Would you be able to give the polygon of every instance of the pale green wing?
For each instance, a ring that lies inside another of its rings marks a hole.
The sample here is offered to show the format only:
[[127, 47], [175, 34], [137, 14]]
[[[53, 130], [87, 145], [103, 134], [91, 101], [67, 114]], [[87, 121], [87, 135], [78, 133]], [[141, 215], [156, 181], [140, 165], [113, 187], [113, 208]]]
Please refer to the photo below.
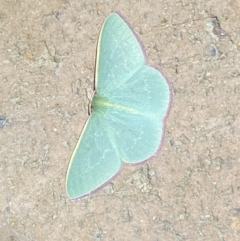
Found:
[[122, 165], [118, 151], [114, 141], [111, 136], [109, 129], [109, 125], [107, 124], [105, 119], [96, 112], [93, 112], [86, 124], [75, 149], [70, 162], [67, 175], [67, 182], [66, 186], [67, 192], [70, 198], [74, 199], [89, 194], [101, 186], [109, 180], [118, 172]]
[[129, 27], [119, 15], [113, 12], [105, 21], [102, 28], [99, 39], [98, 46], [96, 66], [96, 70], [95, 79], [96, 89], [99, 95], [105, 95], [109, 93], [117, 90], [119, 86], [123, 85], [128, 82], [130, 77], [143, 66], [146, 62], [142, 49], [138, 41], [133, 33]]
[[118, 90], [107, 97], [97, 96], [94, 97], [93, 104], [94, 109], [104, 116], [108, 116], [105, 122], [109, 125], [108, 129], [111, 130], [112, 135], [112, 139], [117, 147], [121, 160], [128, 163], [137, 163], [145, 160], [152, 156], [159, 148], [163, 135], [165, 117], [169, 107], [170, 95], [169, 87], [166, 81], [159, 71], [149, 66], [145, 65], [132, 76], [126, 84], [118, 88]]

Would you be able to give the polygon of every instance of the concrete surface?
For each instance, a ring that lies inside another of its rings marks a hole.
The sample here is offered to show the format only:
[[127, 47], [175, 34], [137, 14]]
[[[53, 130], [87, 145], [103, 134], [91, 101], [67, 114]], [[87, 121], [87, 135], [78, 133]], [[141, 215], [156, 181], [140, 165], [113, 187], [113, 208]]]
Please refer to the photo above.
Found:
[[[240, 2], [236, 0], [223, 1], [219, 0], [191, 0], [175, 1], [158, 0], [126, 1], [90, 0], [85, 3], [80, 0], [69, 1], [65, 0], [40, 1], [0, 0], [0, 160], [0, 241], [59, 240], [69, 241], [80, 240], [96, 240], [129, 241], [138, 240], [161, 241], [190, 240], [219, 241], [240, 240], [240, 152], [239, 148], [240, 136]], [[151, 160], [142, 165], [134, 166], [127, 166], [113, 182], [87, 199], [72, 202], [67, 196], [65, 190], [65, 178], [69, 160], [88, 114], [88, 104], [92, 95], [97, 41], [101, 25], [106, 17], [113, 11], [119, 11], [129, 22], [141, 40], [151, 63], [160, 68], [172, 83], [174, 97], [166, 128], [166, 134], [162, 150]]]

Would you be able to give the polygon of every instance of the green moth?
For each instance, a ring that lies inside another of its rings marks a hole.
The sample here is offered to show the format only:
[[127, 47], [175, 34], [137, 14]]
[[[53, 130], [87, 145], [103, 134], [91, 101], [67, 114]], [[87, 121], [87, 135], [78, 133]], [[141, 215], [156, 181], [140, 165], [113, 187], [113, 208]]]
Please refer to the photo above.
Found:
[[92, 112], [86, 123], [70, 161], [66, 181], [66, 188], [68, 196], [73, 199], [88, 195], [100, 188], [115, 176], [121, 169], [124, 163], [134, 164], [139, 163], [151, 157], [158, 150], [163, 139], [165, 121], [169, 108], [171, 100], [171, 91], [168, 83], [162, 74], [156, 69], [148, 65], [142, 48], [134, 33], [125, 21], [116, 13], [112, 13], [107, 18], [102, 27], [98, 43], [95, 76], [95, 94], [92, 100]]

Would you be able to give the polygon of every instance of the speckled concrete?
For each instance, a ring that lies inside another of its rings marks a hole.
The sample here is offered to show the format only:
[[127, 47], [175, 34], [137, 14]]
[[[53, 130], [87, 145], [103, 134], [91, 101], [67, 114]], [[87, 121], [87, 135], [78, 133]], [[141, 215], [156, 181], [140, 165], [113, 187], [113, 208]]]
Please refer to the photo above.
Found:
[[[225, 1], [215, 0], [186, 1], [162, 0], [122, 1], [90, 0], [85, 3], [79, 0], [69, 1], [48, 0], [37, 1], [0, 0], [0, 190], [0, 241], [58, 240], [73, 241], [77, 240], [128, 241], [138, 240], [163, 241], [187, 240], [222, 241], [238, 240], [240, 235], [240, 99], [240, 3], [236, 0]], [[65, 178], [69, 160], [88, 114], [88, 106], [93, 90], [94, 70], [96, 49], [100, 28], [106, 16], [113, 11], [119, 11], [129, 22], [143, 43], [150, 63], [160, 68], [172, 83], [173, 91], [173, 103], [167, 123], [164, 145], [160, 153], [143, 165], [126, 166], [119, 176], [104, 188], [87, 199], [72, 202], [67, 196], [65, 190]]]

